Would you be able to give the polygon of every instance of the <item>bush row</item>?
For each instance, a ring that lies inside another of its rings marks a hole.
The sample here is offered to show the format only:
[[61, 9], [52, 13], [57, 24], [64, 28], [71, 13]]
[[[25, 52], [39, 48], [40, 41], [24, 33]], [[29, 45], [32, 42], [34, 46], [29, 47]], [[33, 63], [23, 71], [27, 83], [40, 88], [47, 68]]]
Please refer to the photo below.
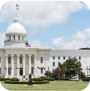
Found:
[[[32, 81], [44, 81], [42, 80], [54, 81], [56, 79], [52, 78], [32, 78]], [[19, 79], [17, 78], [4, 78], [0, 77], [0, 81], [4, 81], [8, 80], [13, 81], [19, 81]]]
[[4, 78], [0, 77], [0, 81], [4, 81], [8, 80], [13, 81], [19, 81], [19, 79], [17, 78]]
[[[23, 82], [19, 81], [13, 81], [7, 80], [3, 83], [7, 83], [16, 84], [28, 84], [28, 82], [25, 82], [21, 81]], [[45, 80], [41, 81], [37, 81], [31, 83], [33, 84], [42, 84], [49, 83], [49, 81], [48, 80]]]
[[32, 81], [44, 81], [42, 80], [54, 81], [56, 79], [52, 78], [32, 78]]

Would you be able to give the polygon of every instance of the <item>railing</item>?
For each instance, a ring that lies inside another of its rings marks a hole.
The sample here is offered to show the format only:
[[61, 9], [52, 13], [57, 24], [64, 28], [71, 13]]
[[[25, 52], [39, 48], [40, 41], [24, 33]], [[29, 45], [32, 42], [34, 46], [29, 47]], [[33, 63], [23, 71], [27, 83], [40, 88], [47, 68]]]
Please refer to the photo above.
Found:
[[[4, 42], [16, 41], [17, 42], [18, 41], [22, 41], [20, 40], [5, 40]], [[26, 40], [21, 40], [24, 42]]]

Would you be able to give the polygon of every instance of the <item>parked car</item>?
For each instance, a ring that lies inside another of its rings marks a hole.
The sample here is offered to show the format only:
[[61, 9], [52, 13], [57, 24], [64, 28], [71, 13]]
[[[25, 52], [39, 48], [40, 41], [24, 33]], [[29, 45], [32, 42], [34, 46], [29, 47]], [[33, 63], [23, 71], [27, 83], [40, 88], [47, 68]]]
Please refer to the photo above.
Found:
[[90, 78], [85, 78], [87, 79], [82, 79], [82, 81], [90, 81]]
[[73, 78], [69, 79], [69, 81], [79, 81], [79, 79], [77, 78]]
[[43, 76], [42, 76], [39, 78], [47, 78]]
[[[55, 80], [58, 80], [58, 77], [54, 77]], [[61, 78], [60, 79], [61, 81]]]
[[14, 78], [18, 78], [19, 80], [19, 77], [11, 77]]

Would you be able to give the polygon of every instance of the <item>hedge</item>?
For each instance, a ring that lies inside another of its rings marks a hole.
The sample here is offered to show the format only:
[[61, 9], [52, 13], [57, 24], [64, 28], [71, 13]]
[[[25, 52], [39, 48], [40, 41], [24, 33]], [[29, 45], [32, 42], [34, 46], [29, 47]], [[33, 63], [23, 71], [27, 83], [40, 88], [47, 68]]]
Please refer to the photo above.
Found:
[[42, 80], [54, 81], [56, 79], [52, 78], [32, 78], [32, 81], [44, 81]]
[[[13, 81], [7, 80], [3, 83], [7, 83], [16, 84], [28, 84], [28, 82], [25, 82], [21, 81], [23, 82], [19, 81]], [[48, 80], [45, 80], [41, 81], [37, 81], [31, 83], [33, 84], [42, 84], [49, 83], [49, 81]]]
[[13, 81], [19, 81], [19, 79], [17, 78], [4, 78], [0, 77], [0, 81], [4, 81], [8, 80]]

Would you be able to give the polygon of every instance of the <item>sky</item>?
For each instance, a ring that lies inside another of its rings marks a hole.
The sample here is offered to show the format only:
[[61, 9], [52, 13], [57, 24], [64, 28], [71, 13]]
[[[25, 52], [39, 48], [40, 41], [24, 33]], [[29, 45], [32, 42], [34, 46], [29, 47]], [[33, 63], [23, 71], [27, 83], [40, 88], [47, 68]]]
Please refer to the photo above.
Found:
[[89, 8], [84, 2], [76, 1], [9, 1], [2, 6], [0, 13], [0, 46], [4, 46], [5, 34], [6, 31], [9, 26], [13, 23], [13, 19], [16, 18], [16, 4], [20, 5], [19, 6], [19, 10], [17, 10], [17, 18], [19, 18], [20, 23], [23, 25], [26, 30], [27, 34], [27, 39], [31, 45], [32, 46], [44, 47], [48, 47], [56, 49], [77, 49], [85, 47], [90, 47], [90, 12]]

